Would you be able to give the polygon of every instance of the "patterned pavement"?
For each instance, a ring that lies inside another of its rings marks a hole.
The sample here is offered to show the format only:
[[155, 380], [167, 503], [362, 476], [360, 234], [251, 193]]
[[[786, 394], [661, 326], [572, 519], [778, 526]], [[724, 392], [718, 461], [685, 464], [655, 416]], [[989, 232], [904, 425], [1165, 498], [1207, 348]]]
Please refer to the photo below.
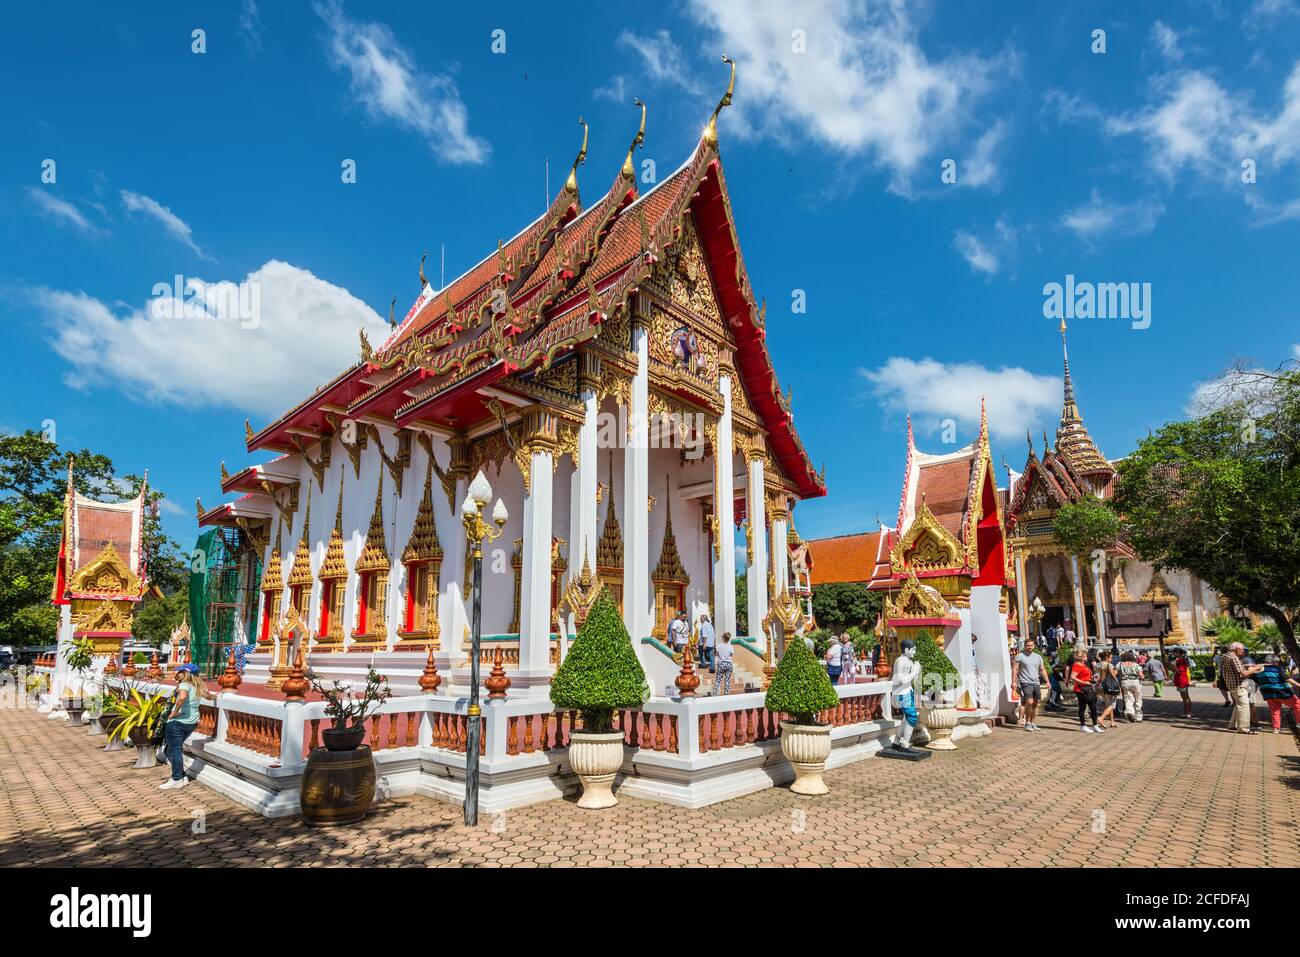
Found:
[[131, 771], [132, 753], [103, 754], [103, 741], [29, 710], [0, 710], [0, 866], [203, 866], [398, 865], [516, 867], [633, 866], [1149, 866], [1300, 866], [1300, 751], [1292, 734], [1233, 735], [1219, 730], [1227, 721], [1213, 689], [1194, 689], [1195, 717], [1184, 721], [1177, 698], [1147, 699], [1148, 720], [1100, 735], [1083, 735], [1067, 716], [1046, 716], [1039, 734], [1007, 728], [916, 765], [871, 759], [826, 773], [831, 795], [804, 799], [781, 787], [695, 811], [629, 798], [608, 811], [582, 811], [569, 801], [555, 801], [488, 818], [475, 830], [460, 825], [460, 808], [415, 796], [384, 802], [358, 827], [316, 831], [294, 820], [268, 821], [197, 785], [171, 793], [156, 790], [166, 771]]

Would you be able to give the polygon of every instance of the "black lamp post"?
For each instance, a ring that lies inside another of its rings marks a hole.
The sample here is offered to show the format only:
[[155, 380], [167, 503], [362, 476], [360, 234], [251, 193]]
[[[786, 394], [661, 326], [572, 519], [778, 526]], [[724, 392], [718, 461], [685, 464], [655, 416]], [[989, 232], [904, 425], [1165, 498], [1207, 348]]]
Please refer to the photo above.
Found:
[[492, 490], [481, 469], [471, 484], [461, 510], [468, 541], [472, 548], [473, 566], [470, 700], [467, 710], [466, 771], [466, 787], [464, 809], [464, 824], [472, 826], [478, 823], [479, 757], [482, 729], [479, 696], [482, 577], [482, 547], [484, 540], [491, 542], [500, 536], [508, 518], [508, 513], [502, 500], [498, 499], [492, 515], [492, 521], [496, 528], [484, 520], [482, 511], [491, 499]]

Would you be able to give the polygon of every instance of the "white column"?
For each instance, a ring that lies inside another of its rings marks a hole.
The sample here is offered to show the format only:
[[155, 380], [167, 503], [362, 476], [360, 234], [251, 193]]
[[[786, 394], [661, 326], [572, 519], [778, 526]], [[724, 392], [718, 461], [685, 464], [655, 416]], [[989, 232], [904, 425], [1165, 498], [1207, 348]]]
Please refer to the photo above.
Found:
[[752, 560], [747, 572], [747, 611], [750, 637], [758, 637], [762, 631], [761, 623], [768, 610], [767, 581], [766, 577], [767, 561], [767, 528], [765, 508], [764, 459], [755, 455], [748, 462], [748, 492], [747, 497], [748, 527], [753, 540], [751, 546]]
[[1026, 592], [1026, 578], [1025, 569], [1026, 557], [1018, 551], [1015, 558], [1015, 566], [1019, 636], [1021, 640], [1033, 634], [1032, 625], [1028, 617], [1029, 597]]
[[440, 614], [441, 648], [444, 652], [457, 653], [465, 649], [464, 635], [469, 623], [469, 616], [464, 597], [465, 562], [468, 545], [465, 530], [459, 519], [459, 509], [467, 494], [468, 478], [462, 474], [458, 474], [455, 483], [454, 531], [440, 539], [444, 550], [442, 573], [444, 581], [439, 610]]
[[530, 453], [530, 485], [525, 495], [522, 536], [523, 540], [523, 563], [521, 573], [520, 614], [520, 671], [526, 674], [549, 673], [550, 626], [552, 513], [553, 503], [553, 454], [548, 448], [534, 446]]
[[788, 590], [789, 584], [788, 512], [783, 507], [775, 512], [772, 524], [771, 541], [775, 591], [778, 595], [784, 590]]
[[718, 634], [728, 632], [736, 637], [735, 575], [735, 549], [732, 403], [731, 394], [731, 376], [725, 373], [719, 376], [719, 389], [723, 403], [723, 411], [717, 427], [717, 442], [714, 450], [715, 486], [715, 510], [717, 517], [718, 548], [714, 566], [715, 627]]
[[[568, 560], [568, 577], [573, 580], [581, 574], [585, 556], [594, 574], [599, 535], [597, 511], [598, 450], [598, 400], [594, 382], [583, 381], [580, 386], [580, 398], [584, 407], [584, 418], [579, 434], [577, 464], [572, 477], [571, 500], [570, 546]], [[580, 359], [586, 369], [589, 362], [599, 371], [599, 359], [585, 354]]]
[[1103, 644], [1107, 642], [1105, 627], [1105, 605], [1103, 601], [1103, 590], [1101, 584], [1105, 570], [1105, 557], [1100, 560], [1101, 570], [1097, 568], [1098, 563], [1095, 558], [1091, 567], [1093, 586], [1097, 636], [1099, 641]]
[[637, 355], [637, 372], [631, 383], [631, 407], [629, 411], [629, 432], [624, 457], [624, 602], [624, 621], [635, 647], [641, 639], [650, 636], [652, 629], [649, 582], [648, 497], [648, 328], [644, 311], [644, 298], [638, 294], [636, 315], [632, 331], [632, 351]]
[[1069, 558], [1072, 580], [1072, 594], [1076, 631], [1076, 636], [1086, 642], [1087, 636], [1086, 618], [1084, 612], [1083, 595], [1077, 556], [1071, 554]]

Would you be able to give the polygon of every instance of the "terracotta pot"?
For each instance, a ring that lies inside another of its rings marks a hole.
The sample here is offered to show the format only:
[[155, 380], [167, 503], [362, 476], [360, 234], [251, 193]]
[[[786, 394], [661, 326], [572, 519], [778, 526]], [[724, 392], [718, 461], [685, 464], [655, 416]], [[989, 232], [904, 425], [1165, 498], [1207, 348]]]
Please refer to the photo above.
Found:
[[[319, 827], [341, 826], [361, 822], [372, 804], [376, 788], [376, 768], [370, 748], [366, 744], [346, 750], [313, 749], [304, 768], [300, 791], [300, 805], [304, 823]], [[330, 734], [328, 728], [322, 735]]]
[[326, 728], [321, 733], [326, 750], [334, 752], [344, 752], [357, 750], [364, 740], [366, 729], [364, 724], [345, 729]]
[[579, 807], [594, 809], [611, 807], [619, 803], [611, 790], [617, 772], [623, 761], [623, 732], [602, 733], [582, 732], [572, 732], [569, 747], [569, 763], [583, 785], [583, 792], [578, 802]]
[[822, 777], [831, 749], [831, 725], [806, 725], [782, 720], [780, 737], [782, 752], [794, 768], [795, 780], [791, 786], [791, 792], [806, 795], [822, 795], [830, 792]]

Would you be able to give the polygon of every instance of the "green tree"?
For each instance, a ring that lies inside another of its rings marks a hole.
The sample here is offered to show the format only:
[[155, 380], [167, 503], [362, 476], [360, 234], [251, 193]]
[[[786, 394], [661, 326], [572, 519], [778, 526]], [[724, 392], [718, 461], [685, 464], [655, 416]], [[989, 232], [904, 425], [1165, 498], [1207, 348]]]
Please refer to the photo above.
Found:
[[[0, 643], [22, 645], [53, 643], [57, 634], [59, 611], [50, 605], [61, 537], [69, 455], [74, 455], [73, 484], [78, 492], [97, 499], [122, 500], [138, 494], [141, 479], [131, 475], [116, 480], [110, 458], [85, 449], [75, 452], [63, 451], [35, 430], [0, 438]], [[145, 521], [143, 551], [150, 579], [166, 590], [187, 585], [187, 564], [177, 545], [162, 532], [157, 517], [157, 505], [163, 493], [151, 489]]]
[[1055, 538], [1070, 552], [1077, 555], [1089, 555], [1095, 550], [1109, 548], [1121, 540], [1124, 529], [1121, 519], [1107, 503], [1091, 495], [1086, 495], [1080, 501], [1063, 505], [1055, 515], [1053, 523]]
[[[747, 588], [747, 577], [743, 574], [737, 574], [735, 591], [736, 597], [736, 610], [737, 630], [739, 636], [749, 636], [753, 634], [750, 630], [748, 619]], [[760, 627], [762, 623], [755, 623], [756, 627]]]
[[814, 587], [812, 596], [814, 616], [819, 626], [838, 632], [852, 626], [867, 628], [873, 625], [882, 607], [882, 600], [879, 592], [871, 591], [863, 583], [827, 583]]
[[164, 641], [169, 640], [172, 630], [182, 622], [188, 609], [188, 590], [177, 590], [161, 599], [152, 596], [137, 605], [132, 624], [132, 637], [158, 648]]
[[1300, 660], [1294, 629], [1300, 603], [1300, 372], [1292, 369], [1267, 374], [1238, 368], [1220, 380], [1221, 388], [1196, 419], [1169, 424], [1140, 442], [1135, 452], [1120, 463], [1115, 505], [1129, 527], [1129, 540], [1140, 555], [1160, 568], [1188, 569], [1235, 604], [1275, 620], [1290, 655]]
[[612, 728], [613, 710], [623, 708], [636, 708], [642, 703], [646, 677], [617, 608], [608, 590], [602, 589], [562, 663], [556, 671], [550, 687], [550, 699], [557, 708], [581, 710], [584, 730], [596, 733], [609, 732]]

